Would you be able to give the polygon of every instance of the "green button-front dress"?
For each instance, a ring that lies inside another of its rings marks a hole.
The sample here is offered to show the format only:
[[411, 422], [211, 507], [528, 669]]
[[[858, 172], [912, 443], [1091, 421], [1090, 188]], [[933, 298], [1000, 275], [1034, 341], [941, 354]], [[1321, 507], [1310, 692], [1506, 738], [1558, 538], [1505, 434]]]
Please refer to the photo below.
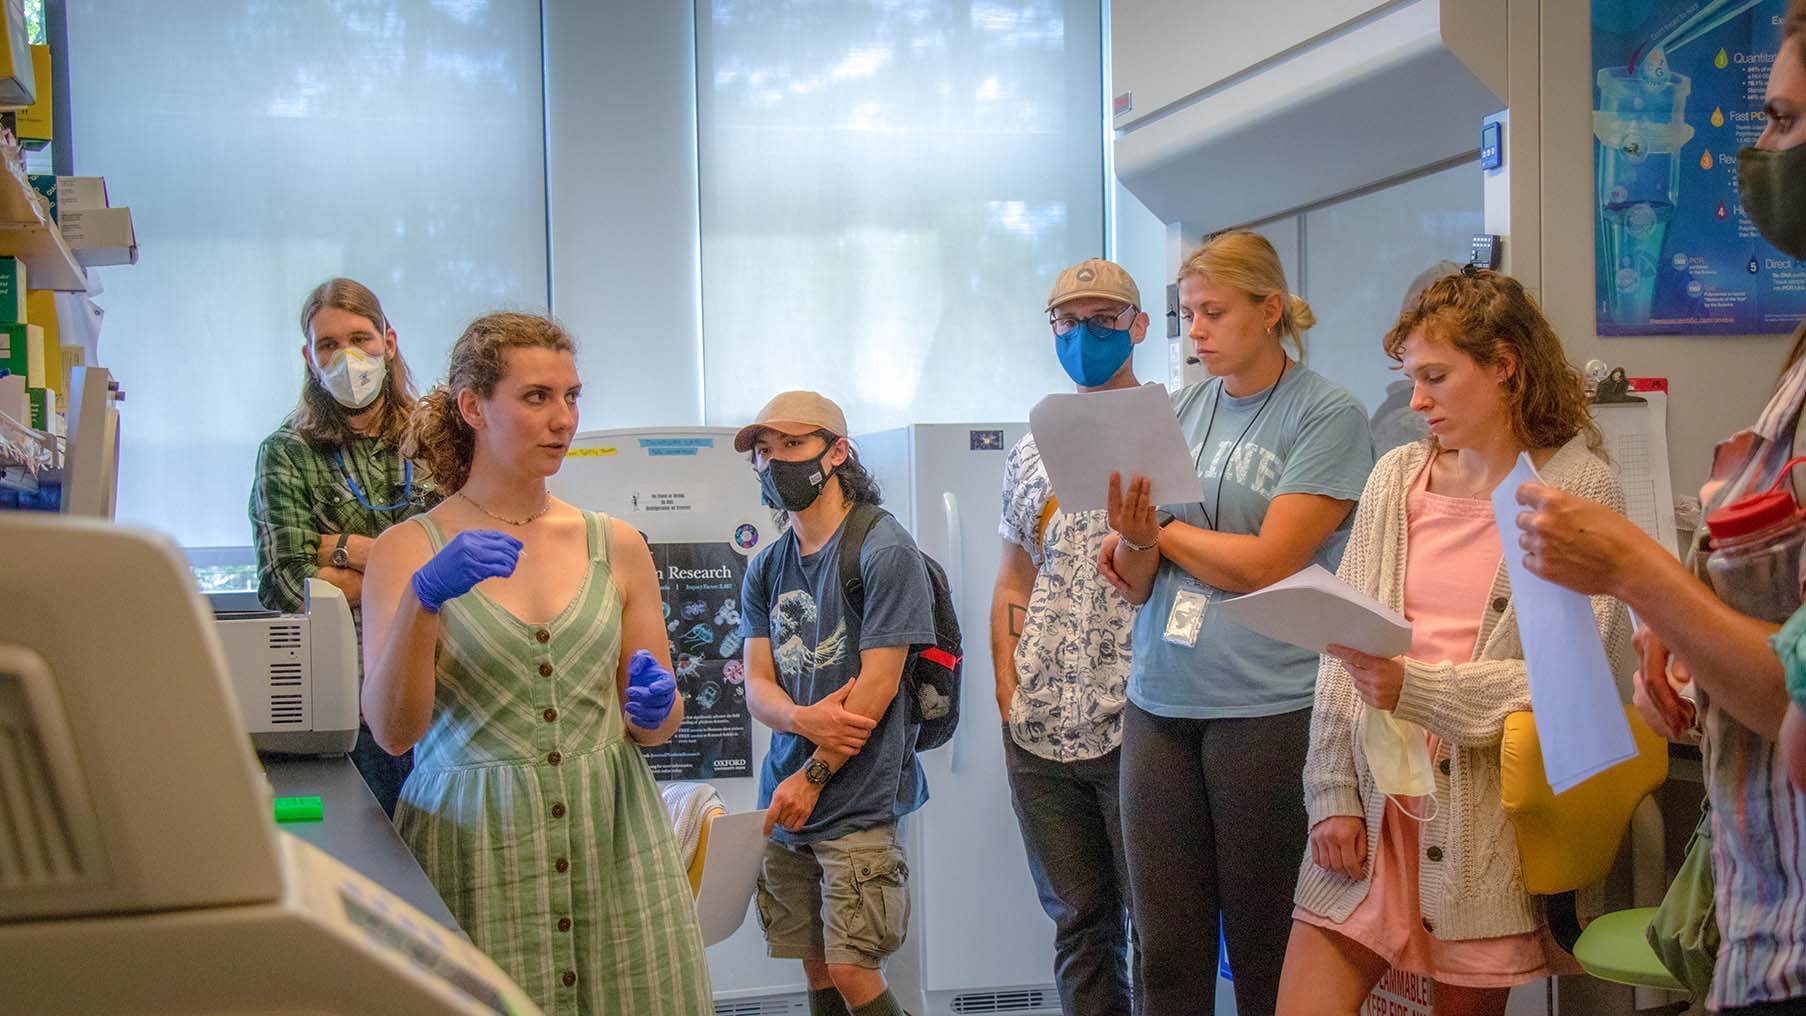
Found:
[[[620, 1016], [695, 1016], [714, 1013], [706, 961], [689, 885], [655, 781], [637, 746], [627, 739], [615, 678], [621, 647], [621, 600], [608, 560], [610, 519], [585, 512], [590, 566], [577, 596], [548, 624], [525, 624], [479, 590], [445, 603], [436, 655], [436, 690], [431, 727], [416, 748], [415, 769], [404, 786], [394, 822], [460, 925], [546, 1012]], [[446, 541], [433, 518], [419, 516], [436, 552]]]

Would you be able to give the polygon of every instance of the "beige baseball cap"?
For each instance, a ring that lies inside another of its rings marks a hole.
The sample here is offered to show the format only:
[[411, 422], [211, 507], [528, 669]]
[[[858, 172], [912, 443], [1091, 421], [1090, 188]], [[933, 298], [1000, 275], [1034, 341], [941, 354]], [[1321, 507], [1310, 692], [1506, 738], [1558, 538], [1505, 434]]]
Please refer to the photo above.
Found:
[[1119, 264], [1100, 258], [1091, 258], [1063, 270], [1057, 278], [1048, 299], [1045, 310], [1049, 310], [1074, 299], [1098, 297], [1120, 301], [1139, 308], [1141, 304], [1138, 287], [1128, 273]]
[[825, 430], [842, 437], [848, 436], [844, 413], [833, 401], [814, 391], [796, 390], [781, 393], [771, 399], [759, 412], [754, 422], [742, 428], [736, 435], [734, 442], [735, 451], [744, 453], [750, 451], [759, 431], [768, 428], [787, 434], [799, 436]]

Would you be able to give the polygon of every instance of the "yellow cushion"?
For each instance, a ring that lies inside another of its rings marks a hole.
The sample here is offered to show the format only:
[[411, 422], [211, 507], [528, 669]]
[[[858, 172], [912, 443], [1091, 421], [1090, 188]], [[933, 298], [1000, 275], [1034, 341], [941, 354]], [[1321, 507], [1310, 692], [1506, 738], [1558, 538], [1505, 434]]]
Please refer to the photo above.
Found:
[[1667, 778], [1667, 743], [1647, 727], [1633, 708], [1625, 708], [1639, 754], [1556, 796], [1544, 775], [1542, 754], [1532, 712], [1518, 712], [1507, 716], [1501, 746], [1501, 797], [1504, 810], [1513, 825], [1526, 889], [1533, 894], [1545, 895], [1571, 891], [1601, 880], [1610, 870], [1636, 805]]
[[695, 851], [690, 860], [687, 874], [693, 897], [699, 894], [710, 835], [714, 820], [726, 813], [722, 808], [712, 808], [704, 816]]

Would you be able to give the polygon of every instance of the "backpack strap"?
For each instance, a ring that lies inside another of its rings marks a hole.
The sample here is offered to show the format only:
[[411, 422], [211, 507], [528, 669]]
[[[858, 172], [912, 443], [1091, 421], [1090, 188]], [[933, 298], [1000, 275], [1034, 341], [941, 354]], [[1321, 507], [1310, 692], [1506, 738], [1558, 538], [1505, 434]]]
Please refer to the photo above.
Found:
[[863, 621], [864, 591], [860, 561], [863, 544], [878, 519], [887, 513], [878, 506], [856, 501], [843, 525], [839, 547], [839, 577], [844, 602], [857, 624]]
[[1045, 555], [1045, 537], [1047, 529], [1053, 516], [1059, 508], [1059, 503], [1057, 497], [1050, 494], [1038, 517], [1035, 533], [1035, 547]]

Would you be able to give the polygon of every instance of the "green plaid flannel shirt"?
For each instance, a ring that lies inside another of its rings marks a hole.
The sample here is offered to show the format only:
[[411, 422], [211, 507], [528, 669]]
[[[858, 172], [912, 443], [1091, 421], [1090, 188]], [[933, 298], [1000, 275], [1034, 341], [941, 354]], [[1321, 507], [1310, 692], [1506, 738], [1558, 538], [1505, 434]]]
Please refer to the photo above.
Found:
[[322, 534], [346, 533], [374, 538], [394, 524], [433, 508], [443, 496], [417, 463], [407, 505], [387, 511], [373, 511], [360, 504], [346, 480], [347, 471], [372, 506], [395, 504], [404, 498], [404, 460], [395, 447], [379, 438], [357, 438], [342, 448], [343, 472], [332, 450], [312, 447], [286, 421], [260, 444], [249, 506], [256, 556], [259, 601], [268, 609], [297, 613], [303, 608], [305, 579], [319, 571], [316, 561]]

